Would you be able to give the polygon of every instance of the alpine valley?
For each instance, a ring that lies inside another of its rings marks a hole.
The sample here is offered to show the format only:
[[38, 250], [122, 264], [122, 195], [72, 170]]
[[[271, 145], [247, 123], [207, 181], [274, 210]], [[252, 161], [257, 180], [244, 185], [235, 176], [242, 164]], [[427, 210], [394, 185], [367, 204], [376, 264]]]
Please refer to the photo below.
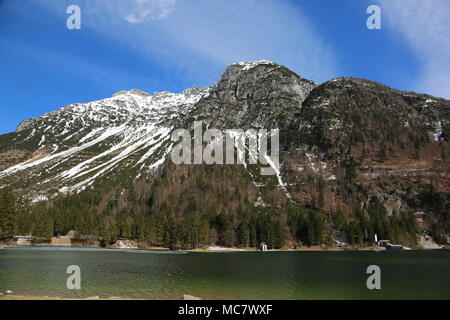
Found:
[[[370, 80], [350, 78], [338, 78], [319, 84], [301, 77], [285, 67], [269, 61], [230, 64], [213, 86], [202, 89], [195, 87], [180, 93], [159, 92], [152, 95], [138, 90], [121, 91], [106, 99], [85, 103], [75, 103], [39, 117], [22, 121], [15, 132], [0, 136], [0, 232], [6, 242], [14, 235], [34, 235], [34, 242], [47, 242], [53, 237], [71, 232], [74, 244], [113, 246], [118, 240], [134, 242], [143, 247], [169, 247], [173, 249], [194, 249], [212, 245], [235, 247], [258, 247], [263, 241], [270, 248], [296, 248], [306, 246], [334, 247], [338, 245], [357, 247], [373, 245], [375, 237], [413, 248], [448, 246], [450, 233], [450, 193], [449, 172], [450, 150], [450, 101], [428, 95], [396, 90]], [[171, 140], [171, 133], [178, 128], [193, 130], [193, 121], [201, 121], [205, 127], [221, 129], [280, 129], [280, 170], [273, 176], [260, 176], [260, 165], [174, 165], [169, 154], [176, 143]]]

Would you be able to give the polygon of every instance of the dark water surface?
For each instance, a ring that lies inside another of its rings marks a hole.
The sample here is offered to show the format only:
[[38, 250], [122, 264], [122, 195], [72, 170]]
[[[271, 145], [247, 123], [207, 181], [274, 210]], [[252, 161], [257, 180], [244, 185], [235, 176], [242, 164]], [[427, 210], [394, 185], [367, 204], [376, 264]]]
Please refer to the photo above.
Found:
[[[0, 250], [0, 292], [10, 290], [19, 295], [28, 295], [68, 297], [86, 297], [99, 296], [103, 298], [114, 297], [164, 299], [179, 299], [184, 293], [208, 299], [450, 299], [450, 250], [440, 250], [387, 252], [245, 252], [191, 253], [143, 250], [122, 250], [75, 248], [14, 247]], [[381, 290], [367, 290], [366, 281], [369, 276], [366, 272], [367, 267], [374, 264], [381, 267]], [[81, 269], [81, 290], [69, 290], [66, 286], [68, 265], [78, 265]]]

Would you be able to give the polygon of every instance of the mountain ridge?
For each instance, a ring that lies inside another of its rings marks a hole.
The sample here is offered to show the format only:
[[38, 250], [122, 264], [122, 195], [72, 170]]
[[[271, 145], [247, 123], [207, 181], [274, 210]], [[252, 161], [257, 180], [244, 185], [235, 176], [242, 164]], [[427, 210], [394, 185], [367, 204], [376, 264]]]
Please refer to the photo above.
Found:
[[[427, 97], [427, 101], [446, 101], [446, 100], [425, 95], [393, 89], [372, 80], [344, 77], [332, 79], [319, 85], [310, 80], [304, 79], [285, 67], [266, 60], [234, 63], [228, 66], [213, 86], [202, 89], [195, 87], [187, 89], [181, 93], [157, 92], [150, 94], [137, 89], [117, 92], [111, 97], [85, 103], [74, 103], [38, 117], [24, 120], [17, 128], [16, 133], [43, 126], [46, 120], [53, 126], [52, 119], [62, 115], [69, 117], [64, 119], [65, 127], [58, 123], [56, 127], [61, 126], [57, 136], [63, 136], [63, 140], [70, 140], [71, 136], [65, 131], [95, 127], [78, 141], [90, 141], [106, 128], [123, 128], [120, 126], [144, 126], [150, 122], [158, 126], [167, 123], [171, 124], [178, 123], [183, 128], [189, 123], [176, 121], [190, 113], [188, 121], [192, 124], [192, 119], [203, 120], [210, 126], [225, 129], [227, 124], [231, 128], [265, 128], [285, 127], [295, 123], [294, 116], [300, 114], [304, 103], [317, 88], [341, 85], [347, 86], [351, 83], [357, 85], [378, 87], [404, 96]], [[38, 144], [39, 149], [49, 144], [48, 136], [43, 133]], [[148, 112], [161, 113], [165, 108], [167, 112], [162, 116], [142, 116]], [[106, 130], [105, 139], [117, 133]], [[58, 146], [54, 149], [64, 149], [64, 146]], [[3, 170], [0, 174], [0, 178], [5, 175]], [[228, 110], [222, 106], [233, 107]], [[77, 137], [79, 133], [70, 133]], [[33, 130], [29, 136], [35, 135]], [[323, 115], [328, 111], [322, 110]]]

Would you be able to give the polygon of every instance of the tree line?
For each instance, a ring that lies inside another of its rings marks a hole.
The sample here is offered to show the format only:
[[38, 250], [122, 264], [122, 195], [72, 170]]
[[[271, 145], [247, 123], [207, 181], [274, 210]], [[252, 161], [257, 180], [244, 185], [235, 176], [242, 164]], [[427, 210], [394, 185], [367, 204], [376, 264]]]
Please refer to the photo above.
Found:
[[52, 200], [24, 206], [19, 206], [11, 188], [0, 189], [0, 234], [3, 239], [10, 239], [15, 234], [26, 235], [31, 234], [41, 241], [48, 241], [54, 236], [65, 235], [72, 230], [76, 231], [75, 241], [84, 242], [90, 239], [97, 239], [106, 247], [121, 239], [132, 239], [149, 246], [159, 246], [174, 249], [193, 249], [209, 245], [217, 245], [243, 247], [258, 247], [263, 241], [270, 248], [279, 248], [301, 245], [311, 246], [324, 244], [331, 245], [335, 238], [353, 245], [371, 245], [374, 241], [374, 235], [378, 234], [378, 239], [388, 239], [395, 243], [406, 243], [410, 245], [415, 244], [417, 225], [415, 215], [411, 212], [394, 213], [390, 217], [379, 201], [372, 201], [367, 208], [357, 209], [347, 212], [339, 209], [333, 212], [324, 212], [316, 208], [288, 204], [282, 207], [265, 207], [245, 206], [243, 201], [234, 209], [203, 208], [194, 197], [189, 197], [181, 215], [173, 211], [166, 202], [158, 204], [157, 209], [153, 208], [151, 199], [141, 200], [131, 196], [134, 205], [122, 210], [118, 210], [119, 200], [113, 196], [102, 211], [98, 210], [103, 197], [99, 192], [85, 191], [79, 194], [60, 196]]

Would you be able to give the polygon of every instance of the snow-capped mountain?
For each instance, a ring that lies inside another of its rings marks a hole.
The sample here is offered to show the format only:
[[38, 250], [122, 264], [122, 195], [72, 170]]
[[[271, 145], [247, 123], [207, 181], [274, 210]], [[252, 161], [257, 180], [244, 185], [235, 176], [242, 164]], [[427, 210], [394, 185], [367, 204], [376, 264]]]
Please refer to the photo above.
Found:
[[210, 88], [202, 90], [195, 87], [180, 94], [165, 92], [157, 92], [152, 95], [136, 90], [118, 92], [110, 98], [86, 103], [76, 103], [39, 117], [23, 121], [18, 127], [5, 156], [26, 145], [28, 155], [26, 160], [4, 169], [0, 173], [0, 179], [6, 183], [12, 182], [25, 192], [29, 191], [35, 200], [44, 199], [57, 193], [83, 189], [93, 184], [97, 178], [109, 179], [124, 167], [133, 168], [137, 178], [142, 174], [148, 174], [162, 163], [170, 149], [170, 131], [179, 123], [181, 118], [187, 115], [198, 101], [209, 94]]
[[[166, 92], [150, 94], [137, 90], [119, 92], [108, 98], [87, 103], [75, 103], [39, 117], [23, 121], [14, 133], [0, 136], [0, 187], [10, 185], [27, 199], [38, 201], [54, 197], [59, 194], [111, 187], [124, 181], [137, 181], [150, 178], [163, 166], [173, 146], [170, 135], [175, 128], [191, 129], [193, 121], [200, 120], [207, 126], [220, 129], [280, 128], [281, 169], [275, 182], [294, 203], [311, 202], [319, 191], [315, 181], [323, 180], [327, 183], [325, 198], [328, 206], [337, 206], [348, 200], [350, 184], [359, 183], [357, 202], [375, 196], [396, 208], [408, 207], [407, 191], [421, 192], [411, 177], [434, 176], [440, 181], [443, 198], [448, 199], [448, 185], [449, 119], [450, 101], [416, 93], [398, 91], [368, 80], [347, 78], [334, 79], [318, 85], [273, 62], [263, 61], [236, 63], [228, 66], [214, 86], [203, 89], [195, 87], [178, 94]], [[258, 187], [266, 183], [249, 170], [250, 177]]]

